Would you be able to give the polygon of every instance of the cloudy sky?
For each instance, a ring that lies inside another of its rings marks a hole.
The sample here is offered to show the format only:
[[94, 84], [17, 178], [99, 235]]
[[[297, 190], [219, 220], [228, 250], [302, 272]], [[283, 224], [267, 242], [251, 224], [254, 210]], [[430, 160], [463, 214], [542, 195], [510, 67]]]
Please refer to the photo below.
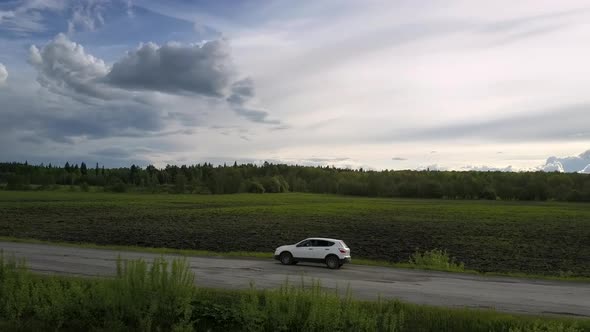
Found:
[[0, 159], [5, 161], [102, 163], [108, 166], [170, 164], [277, 161], [302, 164], [381, 169], [483, 169], [524, 170], [542, 167], [548, 170], [590, 171], [590, 117], [590, 4], [586, 1], [264, 1], [35, 0], [23, 1], [0, 1]]

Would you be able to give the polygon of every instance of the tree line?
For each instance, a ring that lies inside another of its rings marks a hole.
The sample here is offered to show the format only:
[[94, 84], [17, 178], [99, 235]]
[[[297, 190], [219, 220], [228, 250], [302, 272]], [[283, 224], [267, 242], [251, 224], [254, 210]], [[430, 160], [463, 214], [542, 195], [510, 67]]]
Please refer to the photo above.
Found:
[[525, 200], [590, 201], [590, 176], [586, 174], [547, 172], [487, 172], [391, 170], [377, 171], [359, 169], [355, 170], [330, 167], [318, 167], [265, 163], [261, 165], [251, 164], [213, 166], [209, 163], [177, 166], [171, 164], [161, 169], [154, 166], [140, 167], [135, 165], [119, 168], [107, 168], [103, 166], [67, 163], [63, 166], [47, 165], [33, 165], [13, 162], [0, 164], [0, 187], [7, 190], [36, 190], [53, 189], [59, 186], [70, 186], [74, 189], [87, 190], [91, 187], [102, 187], [106, 191], [120, 192], [131, 191], [208, 194], [257, 193], [305, 192], [378, 197], [513, 200]]

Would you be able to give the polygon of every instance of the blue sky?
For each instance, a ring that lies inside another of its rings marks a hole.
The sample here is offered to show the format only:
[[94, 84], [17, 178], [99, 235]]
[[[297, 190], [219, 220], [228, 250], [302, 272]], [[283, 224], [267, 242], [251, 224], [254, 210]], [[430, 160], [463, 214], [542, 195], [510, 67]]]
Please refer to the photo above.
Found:
[[108, 166], [211, 162], [277, 162], [377, 169], [531, 170], [536, 169], [575, 171], [590, 170], [590, 129], [589, 64], [590, 5], [584, 1], [495, 1], [491, 3], [458, 1], [211, 1], [8, 0], [0, 3], [0, 155], [4, 161], [104, 163]]

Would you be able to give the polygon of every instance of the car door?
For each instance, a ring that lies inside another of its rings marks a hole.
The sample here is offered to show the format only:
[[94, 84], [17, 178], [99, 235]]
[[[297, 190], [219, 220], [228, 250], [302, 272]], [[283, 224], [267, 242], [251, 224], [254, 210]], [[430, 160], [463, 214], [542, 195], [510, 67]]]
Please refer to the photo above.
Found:
[[315, 259], [322, 260], [330, 253], [331, 246], [333, 246], [334, 242], [323, 240], [317, 240], [313, 251], [314, 257]]
[[293, 255], [296, 259], [303, 260], [308, 260], [313, 259], [313, 253], [312, 240], [306, 240], [297, 244], [293, 251]]

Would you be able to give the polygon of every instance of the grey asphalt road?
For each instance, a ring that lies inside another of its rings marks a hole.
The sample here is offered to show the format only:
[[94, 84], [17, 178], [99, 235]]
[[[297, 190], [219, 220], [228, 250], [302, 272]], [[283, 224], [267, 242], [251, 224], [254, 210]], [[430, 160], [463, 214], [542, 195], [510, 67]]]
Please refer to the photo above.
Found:
[[[187, 257], [191, 267], [196, 276], [196, 282], [199, 286], [232, 289], [247, 288], [252, 281], [259, 288], [271, 288], [281, 286], [288, 278], [291, 283], [309, 282], [319, 279], [323, 288], [343, 290], [349, 286], [354, 296], [361, 299], [373, 300], [380, 296], [384, 298], [395, 298], [413, 303], [453, 307], [488, 308], [514, 313], [590, 317], [590, 283], [562, 282], [501, 277], [486, 277], [482, 276], [352, 265], [345, 265], [341, 270], [330, 270], [322, 265], [308, 265], [284, 266], [275, 260]], [[0, 248], [7, 257], [25, 258], [30, 269], [40, 273], [92, 276], [109, 276], [115, 274], [115, 261], [119, 255], [124, 259], [140, 259], [151, 260], [162, 255], [145, 253], [57, 246], [52, 245], [0, 242]], [[176, 257], [166, 254], [166, 258]]]

